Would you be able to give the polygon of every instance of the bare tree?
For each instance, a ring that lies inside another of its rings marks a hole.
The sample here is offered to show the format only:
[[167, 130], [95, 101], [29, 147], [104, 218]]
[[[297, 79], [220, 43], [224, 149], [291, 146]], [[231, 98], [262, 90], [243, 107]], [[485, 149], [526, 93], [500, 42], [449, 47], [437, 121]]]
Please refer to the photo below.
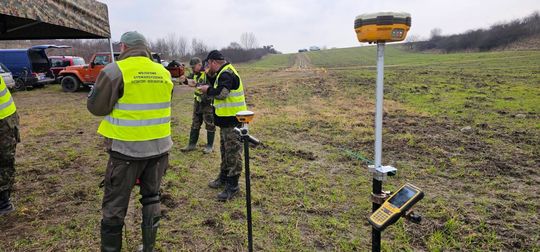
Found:
[[254, 49], [258, 47], [258, 43], [254, 33], [250, 32], [245, 32], [244, 34], [243, 32], [240, 38], [240, 43], [244, 48], [248, 50], [250, 49]]
[[235, 42], [231, 42], [227, 48], [234, 49], [242, 49], [242, 47], [239, 43]]
[[430, 39], [432, 39], [436, 38], [441, 37], [442, 33], [442, 30], [439, 28], [433, 28], [430, 32]]
[[193, 38], [192, 41], [191, 47], [193, 56], [199, 56], [204, 57], [208, 52], [208, 48], [204, 43], [202, 40], [198, 40], [195, 38]]
[[157, 38], [155, 42], [151, 43], [151, 49], [155, 52], [160, 53], [164, 59], [169, 57], [170, 53], [170, 50], [166, 40], [163, 38]]
[[415, 34], [409, 34], [405, 40], [407, 48], [411, 50], [414, 49], [414, 43], [419, 41], [421, 40], [419, 35]]
[[174, 33], [168, 33], [165, 38], [165, 42], [167, 46], [168, 50], [168, 54], [166, 56], [167, 59], [171, 60], [177, 57], [178, 56], [177, 51], [178, 53], [177, 35]]
[[177, 38], [177, 42], [178, 48], [177, 50], [178, 58], [183, 58], [188, 54], [189, 46], [186, 38], [180, 36]]

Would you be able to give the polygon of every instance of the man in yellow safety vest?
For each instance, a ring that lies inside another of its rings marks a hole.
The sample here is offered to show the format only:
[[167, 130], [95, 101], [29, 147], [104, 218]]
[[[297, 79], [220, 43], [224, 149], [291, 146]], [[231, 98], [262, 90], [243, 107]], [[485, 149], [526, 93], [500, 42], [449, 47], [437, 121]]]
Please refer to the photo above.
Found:
[[236, 117], [236, 113], [243, 110], [247, 110], [244, 93], [244, 87], [241, 79], [237, 71], [230, 63], [226, 62], [223, 55], [219, 51], [215, 50], [209, 53], [206, 60], [208, 62], [209, 74], [214, 75], [213, 85], [199, 87], [200, 91], [213, 97], [214, 115], [214, 121], [216, 126], [220, 127], [220, 140], [221, 162], [220, 173], [216, 179], [209, 183], [209, 187], [214, 188], [225, 186], [224, 191], [218, 194], [217, 198], [221, 201], [226, 201], [238, 194], [239, 190], [238, 182], [242, 169], [242, 159], [241, 155], [242, 147], [239, 137], [234, 128], [241, 125]]
[[120, 42], [121, 52], [117, 62], [109, 64], [100, 72], [95, 85], [88, 98], [87, 107], [92, 114], [104, 117], [98, 129], [98, 133], [104, 136], [109, 156], [104, 182], [104, 193], [102, 205], [101, 236], [101, 251], [120, 251], [122, 243], [122, 231], [132, 189], [139, 178], [142, 209], [142, 221], [143, 251], [153, 251], [160, 218], [160, 184], [168, 165], [168, 153], [172, 146], [171, 131], [171, 102], [173, 86], [170, 73], [160, 64], [153, 62], [146, 38], [137, 31], [123, 33]]
[[[194, 96], [194, 101], [192, 118], [192, 122], [188, 145], [180, 150], [185, 152], [195, 150], [199, 135], [199, 131], [204, 121], [207, 133], [207, 144], [202, 153], [208, 154], [212, 152], [215, 135], [215, 128], [213, 116], [213, 108], [211, 104], [212, 100], [209, 96], [200, 92], [198, 89], [195, 89]], [[193, 71], [192, 75], [187, 78], [185, 82], [187, 85], [194, 87], [198, 85], [208, 85], [208, 79], [204, 70], [201, 59], [197, 57], [193, 57], [190, 61], [190, 65]]]

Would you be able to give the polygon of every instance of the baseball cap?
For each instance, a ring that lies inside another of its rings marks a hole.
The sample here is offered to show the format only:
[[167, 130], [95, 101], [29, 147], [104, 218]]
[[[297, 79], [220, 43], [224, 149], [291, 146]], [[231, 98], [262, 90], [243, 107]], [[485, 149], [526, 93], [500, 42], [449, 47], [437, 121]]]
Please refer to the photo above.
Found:
[[141, 34], [136, 31], [128, 31], [121, 36], [120, 41], [120, 42], [125, 44], [128, 46], [134, 46], [141, 45], [148, 46], [148, 44], [146, 38]]
[[205, 60], [205, 61], [212, 60], [224, 60], [224, 57], [218, 50], [214, 50], [210, 52]]
[[200, 63], [201, 63], [201, 59], [197, 57], [193, 57], [192, 59], [191, 57], [190, 63], [189, 61], [190, 66], [194, 66]]

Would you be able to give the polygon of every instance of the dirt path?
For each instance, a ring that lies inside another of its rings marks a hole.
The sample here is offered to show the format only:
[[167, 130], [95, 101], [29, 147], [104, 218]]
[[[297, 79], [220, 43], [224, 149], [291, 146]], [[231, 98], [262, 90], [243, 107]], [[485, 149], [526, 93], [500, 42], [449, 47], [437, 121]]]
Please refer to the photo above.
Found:
[[305, 53], [298, 53], [293, 57], [295, 57], [293, 66], [290, 68], [297, 69], [308, 69], [312, 67], [309, 56]]

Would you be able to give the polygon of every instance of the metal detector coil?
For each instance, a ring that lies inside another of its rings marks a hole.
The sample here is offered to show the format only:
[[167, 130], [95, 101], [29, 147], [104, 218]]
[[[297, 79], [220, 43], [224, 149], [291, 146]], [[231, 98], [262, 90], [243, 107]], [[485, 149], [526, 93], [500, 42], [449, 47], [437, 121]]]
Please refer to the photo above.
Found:
[[378, 42], [395, 42], [404, 40], [411, 25], [411, 16], [409, 13], [401, 12], [381, 12], [377, 13], [362, 14], [356, 17], [354, 26], [357, 36], [359, 42], [377, 43]]

